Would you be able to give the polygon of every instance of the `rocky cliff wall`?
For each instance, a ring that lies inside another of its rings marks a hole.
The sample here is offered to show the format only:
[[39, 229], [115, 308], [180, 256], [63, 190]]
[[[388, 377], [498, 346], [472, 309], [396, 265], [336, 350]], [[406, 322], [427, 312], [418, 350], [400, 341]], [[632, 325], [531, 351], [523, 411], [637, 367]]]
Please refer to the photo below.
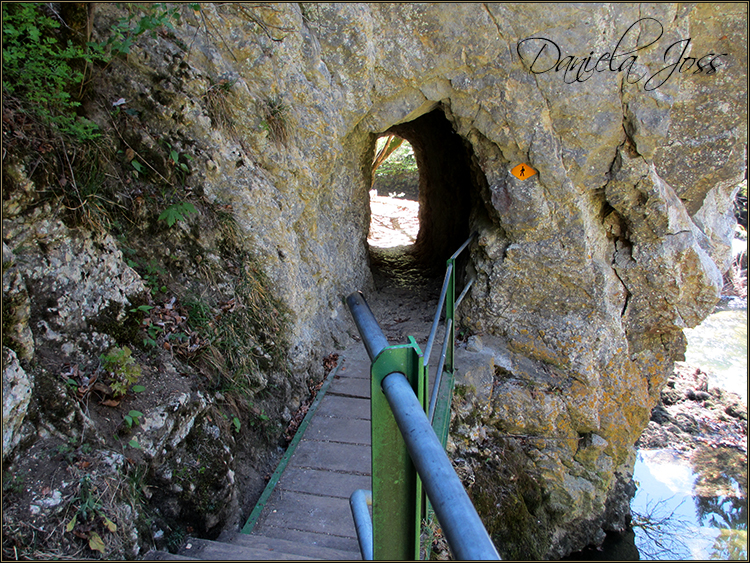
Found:
[[[685, 350], [681, 329], [695, 325], [713, 309], [728, 261], [733, 190], [746, 173], [747, 6], [739, 4], [613, 4], [584, 6], [529, 4], [205, 4], [199, 12], [182, 5], [182, 24], [169, 33], [143, 37], [136, 50], [108, 70], [86, 111], [102, 123], [118, 98], [140, 118], [138, 132], [126, 140], [143, 154], [168, 138], [171, 147], [191, 157], [190, 187], [200, 190], [208, 203], [230, 210], [243, 248], [252, 252], [277, 297], [289, 311], [290, 396], [298, 403], [304, 375], [335, 342], [344, 343], [351, 327], [340, 297], [371, 285], [368, 250], [370, 168], [376, 137], [391, 130], [411, 141], [421, 170], [419, 248], [427, 266], [438, 265], [474, 229], [479, 233], [466, 270], [478, 279], [467, 298], [462, 323], [469, 331], [491, 335], [492, 351], [483, 368], [485, 388], [467, 387], [458, 406], [456, 445], [476, 463], [475, 500], [485, 508], [494, 494], [523, 507], [524, 529], [538, 528], [525, 543], [514, 543], [516, 523], [501, 519], [491, 525], [502, 554], [521, 557], [553, 557], [602, 539], [602, 530], [624, 527], [635, 444], [673, 364]], [[94, 21], [94, 37], [104, 37], [121, 14], [114, 5], [100, 5]], [[524, 485], [494, 491], [506, 450]], [[509, 173], [518, 164], [528, 164], [539, 173], [524, 181]]]

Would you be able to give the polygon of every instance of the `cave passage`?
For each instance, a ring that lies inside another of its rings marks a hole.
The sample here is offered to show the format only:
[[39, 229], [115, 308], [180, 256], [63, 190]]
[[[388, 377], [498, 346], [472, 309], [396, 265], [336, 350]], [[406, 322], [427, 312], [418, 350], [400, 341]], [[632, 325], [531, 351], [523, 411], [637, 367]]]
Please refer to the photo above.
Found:
[[[394, 273], [406, 269], [420, 278], [442, 276], [445, 270], [445, 262], [470, 235], [470, 218], [473, 207], [479, 199], [478, 194], [476, 168], [472, 169], [469, 145], [457, 134], [441, 109], [436, 109], [412, 121], [396, 125], [387, 130], [384, 135], [393, 134], [406, 140], [413, 148], [419, 173], [418, 192], [418, 231], [413, 245], [390, 249], [381, 249], [370, 246], [371, 266], [375, 275], [387, 270]], [[401, 274], [401, 284], [406, 281]]]

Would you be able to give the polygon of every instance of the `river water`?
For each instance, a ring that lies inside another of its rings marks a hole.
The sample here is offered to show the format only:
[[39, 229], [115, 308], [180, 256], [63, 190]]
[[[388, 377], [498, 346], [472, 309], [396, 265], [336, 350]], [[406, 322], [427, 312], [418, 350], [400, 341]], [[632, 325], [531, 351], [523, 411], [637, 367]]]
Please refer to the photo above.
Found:
[[720, 387], [738, 394], [747, 403], [748, 338], [747, 319], [747, 307], [734, 309], [726, 305], [717, 308], [716, 312], [703, 321], [698, 327], [684, 331], [688, 341], [686, 356], [686, 363], [701, 368], [709, 374], [709, 386]]
[[[707, 559], [748, 560], [747, 515], [747, 455], [731, 448], [706, 448], [695, 453], [690, 464], [670, 449], [639, 450], [633, 476], [639, 488], [630, 505], [636, 525], [634, 541], [642, 559], [663, 560], [703, 560]], [[738, 308], [730, 303], [722, 305], [699, 326], [685, 331], [687, 339], [686, 364], [700, 368], [709, 374], [709, 387], [720, 387], [738, 394], [747, 403], [747, 362], [748, 352], [747, 307]]]
[[[631, 503], [634, 529], [624, 534], [610, 534], [600, 550], [588, 549], [565, 558], [577, 560], [748, 560], [747, 449], [743, 452], [733, 448], [698, 448], [689, 462], [674, 449], [642, 449], [638, 451], [634, 471], [637, 492]], [[746, 404], [748, 379], [747, 369], [748, 343], [746, 302], [738, 308], [738, 301], [725, 301], [698, 327], [685, 331], [688, 342], [686, 364], [700, 368], [709, 375], [709, 387], [720, 387], [738, 394]]]

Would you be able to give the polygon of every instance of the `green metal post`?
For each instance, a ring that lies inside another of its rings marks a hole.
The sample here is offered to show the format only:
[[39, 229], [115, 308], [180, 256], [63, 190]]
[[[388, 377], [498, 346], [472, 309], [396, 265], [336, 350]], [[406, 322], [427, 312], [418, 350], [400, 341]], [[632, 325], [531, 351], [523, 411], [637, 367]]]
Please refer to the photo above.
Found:
[[446, 324], [449, 318], [452, 321], [450, 330], [447, 336], [448, 340], [448, 345], [446, 351], [446, 360], [444, 370], [452, 374], [454, 373], [454, 355], [455, 333], [455, 280], [456, 276], [455, 271], [455, 259], [451, 258], [447, 260], [446, 267], [452, 267], [446, 295]]
[[425, 407], [426, 395], [421, 351], [413, 338], [409, 337], [409, 345], [387, 347], [380, 352], [371, 365], [371, 406], [373, 533], [374, 560], [419, 560], [422, 511], [422, 486], [390, 407], [381, 387], [382, 379], [394, 372], [404, 373], [421, 404]]

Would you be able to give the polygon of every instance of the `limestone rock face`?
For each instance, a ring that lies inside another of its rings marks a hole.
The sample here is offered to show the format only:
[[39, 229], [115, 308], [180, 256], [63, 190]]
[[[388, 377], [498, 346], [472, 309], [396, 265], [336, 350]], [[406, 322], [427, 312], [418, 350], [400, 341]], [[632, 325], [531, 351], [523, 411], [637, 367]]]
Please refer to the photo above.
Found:
[[3, 416], [2, 420], [3, 436], [3, 460], [17, 445], [20, 438], [18, 431], [23, 423], [30, 401], [34, 385], [34, 381], [21, 366], [14, 351], [3, 347]]
[[[635, 444], [672, 363], [684, 350], [681, 328], [694, 326], [711, 311], [717, 299], [729, 240], [727, 199], [744, 175], [746, 134], [746, 6], [616, 5], [578, 7], [533, 5], [425, 4], [281, 4], [251, 12], [265, 27], [254, 24], [244, 6], [206, 5], [204, 16], [228, 33], [222, 42], [204, 32], [201, 21], [188, 13], [176, 36], [192, 47], [187, 53], [165, 38], [151, 44], [120, 86], [125, 99], [153, 99], [158, 117], [151, 129], [177, 128], [198, 141], [201, 185], [209, 198], [231, 204], [248, 246], [257, 252], [279, 295], [294, 312], [295, 365], [301, 367], [348, 321], [339, 298], [350, 291], [369, 288], [367, 248], [369, 171], [375, 137], [392, 129], [410, 140], [420, 165], [421, 247], [438, 264], [474, 230], [479, 232], [467, 267], [478, 278], [466, 301], [462, 323], [471, 330], [494, 334], [514, 359], [487, 365], [495, 380], [482, 419], [490, 431], [463, 434], [496, 445], [525, 435], [517, 460], [538, 485], [541, 500], [531, 510], [546, 513], [546, 541], [515, 553], [544, 557], [562, 554], [601, 538], [601, 529], [622, 528]], [[220, 76], [233, 80], [226, 102], [233, 127], [221, 127], [196, 100]], [[522, 162], [539, 173], [521, 181], [508, 172]], [[552, 45], [535, 60], [542, 43], [533, 37], [552, 40], [560, 50], [556, 61]], [[621, 46], [640, 47], [635, 58], [615, 49], [621, 37]], [[495, 529], [500, 544], [509, 528]], [[689, 37], [692, 49], [681, 54]]]
[[[463, 305], [461, 322], [467, 330], [485, 333], [483, 367], [475, 367], [456, 408], [454, 451], [476, 459], [474, 495], [504, 556], [554, 558], [602, 539], [604, 531], [625, 526], [636, 442], [672, 366], [685, 350], [681, 329], [699, 324], [717, 302], [730, 241], [731, 196], [746, 172], [747, 5], [611, 4], [606, 5], [349, 3], [201, 4], [201, 14], [182, 4], [182, 24], [169, 33], [144, 37], [126, 60], [114, 62], [106, 77], [107, 106], [121, 98], [139, 118], [139, 135], [127, 141], [143, 153], [167, 136], [192, 157], [190, 183], [213, 203], [230, 209], [244, 246], [252, 252], [290, 313], [292, 372], [303, 373], [350, 327], [341, 296], [372, 287], [367, 242], [372, 161], [376, 137], [393, 130], [412, 142], [420, 168], [420, 251], [428, 267], [439, 267], [470, 233], [478, 231], [462, 271], [477, 278]], [[112, 301], [124, 304], [140, 283], [120, 261], [99, 261], [102, 255], [117, 255], [116, 242], [68, 232], [46, 217], [31, 235], [3, 232], [17, 258], [23, 238], [46, 241], [46, 253], [34, 252], [26, 257], [25, 283], [58, 296], [52, 320], [70, 325]], [[120, 13], [113, 3], [98, 7], [93, 37], [104, 37]], [[522, 521], [491, 520], [500, 502]], [[509, 173], [519, 163], [538, 172], [524, 181]], [[91, 287], [85, 297], [72, 301], [72, 286]], [[31, 329], [54, 339], [55, 323]], [[519, 528], [536, 531], [513, 543]], [[497, 487], [498, 480], [509, 471], [518, 476]], [[90, 108], [93, 119], [109, 119], [102, 110]], [[216, 99], [215, 84], [227, 85]]]

